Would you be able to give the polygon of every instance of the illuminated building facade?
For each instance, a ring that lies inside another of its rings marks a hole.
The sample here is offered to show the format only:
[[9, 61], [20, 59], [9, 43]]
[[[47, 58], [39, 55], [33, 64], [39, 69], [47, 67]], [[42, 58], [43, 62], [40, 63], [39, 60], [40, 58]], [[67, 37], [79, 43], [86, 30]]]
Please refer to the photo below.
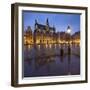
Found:
[[49, 24], [49, 20], [47, 18], [46, 23], [45, 25], [44, 25], [37, 22], [37, 20], [35, 20], [34, 31], [32, 30], [30, 26], [28, 26], [26, 30], [24, 32], [24, 44], [30, 45], [37, 44], [37, 45], [42, 44], [62, 44], [60, 43], [65, 44], [69, 43], [68, 42], [69, 39], [71, 44], [73, 43], [76, 44], [74, 43], [79, 44], [80, 44], [80, 31], [79, 31], [75, 33], [71, 36], [70, 35], [70, 39], [67, 37], [69, 37], [67, 33], [63, 32], [56, 32], [56, 28], [53, 26], [52, 28]]
[[56, 42], [55, 38], [56, 36], [55, 29], [54, 25], [53, 27], [50, 27], [48, 19], [46, 21], [46, 25], [39, 24], [36, 19], [35, 21], [35, 25], [34, 38], [34, 42], [37, 44], [49, 44], [56, 43], [55, 40]]
[[29, 25], [26, 31], [25, 29], [24, 36], [24, 44], [33, 44], [34, 43], [33, 40], [33, 33], [30, 26]]
[[76, 32], [72, 35], [72, 40], [74, 44], [80, 45], [80, 31]]

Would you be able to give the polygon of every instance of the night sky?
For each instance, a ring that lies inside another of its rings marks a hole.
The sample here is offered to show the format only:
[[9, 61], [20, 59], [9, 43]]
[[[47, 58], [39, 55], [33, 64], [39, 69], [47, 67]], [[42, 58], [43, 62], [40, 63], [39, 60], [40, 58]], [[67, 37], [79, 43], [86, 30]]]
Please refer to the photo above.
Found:
[[46, 25], [46, 21], [48, 17], [49, 23], [49, 24], [52, 28], [54, 26], [56, 28], [56, 32], [66, 31], [64, 32], [66, 32], [68, 25], [71, 27], [72, 33], [77, 32], [75, 31], [80, 31], [80, 14], [73, 14], [59, 13], [54, 13], [40, 12], [25, 11], [24, 10], [22, 14], [23, 16], [24, 30], [28, 27], [26, 26], [31, 26], [31, 28], [34, 32], [34, 28], [35, 20], [36, 19], [38, 23]]

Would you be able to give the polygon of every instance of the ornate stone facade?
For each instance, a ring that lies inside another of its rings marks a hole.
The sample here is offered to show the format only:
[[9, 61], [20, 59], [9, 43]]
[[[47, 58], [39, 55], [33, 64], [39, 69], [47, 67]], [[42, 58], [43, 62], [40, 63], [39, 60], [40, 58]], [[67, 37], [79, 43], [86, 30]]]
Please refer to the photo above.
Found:
[[57, 43], [61, 44], [62, 43], [67, 44], [70, 39], [70, 42], [71, 44], [72, 42], [80, 44], [80, 30], [79, 32], [75, 32], [72, 36], [71, 35], [69, 40], [68, 38], [69, 36], [67, 33], [63, 32], [56, 32], [56, 29], [53, 24], [52, 28], [49, 23], [49, 22], [48, 18], [46, 21], [46, 25], [45, 23], [44, 25], [37, 22], [37, 20], [35, 20], [34, 29], [33, 31], [29, 25], [26, 30], [24, 32], [24, 44], [32, 45], [35, 44], [39, 45], [40, 44], [59, 44]]

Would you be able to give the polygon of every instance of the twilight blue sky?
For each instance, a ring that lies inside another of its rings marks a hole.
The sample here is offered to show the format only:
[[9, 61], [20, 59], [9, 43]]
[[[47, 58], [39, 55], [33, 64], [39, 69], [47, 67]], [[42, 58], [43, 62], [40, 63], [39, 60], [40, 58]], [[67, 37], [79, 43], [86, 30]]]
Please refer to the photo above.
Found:
[[66, 31], [68, 26], [69, 25], [70, 25], [72, 32], [73, 33], [80, 30], [80, 14], [71, 14], [57, 13], [53, 13], [39, 12], [25, 11], [24, 10], [22, 15], [23, 15], [24, 30], [28, 27], [26, 26], [31, 26], [32, 30], [34, 31], [35, 18], [36, 20], [37, 18], [37, 22], [41, 24], [44, 24], [45, 26], [47, 17], [49, 21], [49, 24], [52, 28], [54, 24], [54, 28], [55, 27], [57, 32], [60, 31], [58, 32], [62, 31]]

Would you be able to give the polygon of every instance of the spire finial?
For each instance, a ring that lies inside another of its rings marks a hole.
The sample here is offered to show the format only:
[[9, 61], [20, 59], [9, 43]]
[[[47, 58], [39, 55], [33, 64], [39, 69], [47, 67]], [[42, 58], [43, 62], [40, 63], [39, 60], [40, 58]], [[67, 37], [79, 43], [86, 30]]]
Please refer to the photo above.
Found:
[[49, 27], [49, 22], [47, 17], [46, 23]]

